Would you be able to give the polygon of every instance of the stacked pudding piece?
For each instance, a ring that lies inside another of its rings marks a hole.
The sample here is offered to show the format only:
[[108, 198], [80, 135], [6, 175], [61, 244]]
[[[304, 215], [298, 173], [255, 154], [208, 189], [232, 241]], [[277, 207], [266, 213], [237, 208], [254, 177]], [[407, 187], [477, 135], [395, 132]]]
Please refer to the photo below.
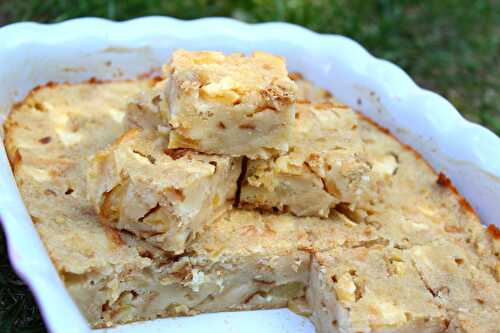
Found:
[[20, 190], [40, 234], [67, 287], [91, 325], [99, 327], [166, 316], [192, 315], [203, 312], [245, 310], [286, 307], [311, 318], [319, 332], [500, 332], [500, 233], [493, 225], [486, 230], [465, 200], [458, 194], [444, 174], [436, 175], [418, 155], [320, 88], [314, 86], [299, 75], [288, 73], [283, 58], [258, 51], [249, 56], [203, 51], [198, 52], [174, 51], [161, 79], [114, 83], [61, 85], [36, 91], [13, 111], [6, 123], [6, 146]]

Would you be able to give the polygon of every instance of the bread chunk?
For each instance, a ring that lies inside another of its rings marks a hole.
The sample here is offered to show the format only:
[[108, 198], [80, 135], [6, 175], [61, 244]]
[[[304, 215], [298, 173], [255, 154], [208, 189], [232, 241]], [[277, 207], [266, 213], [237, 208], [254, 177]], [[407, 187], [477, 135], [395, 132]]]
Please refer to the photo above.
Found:
[[104, 223], [117, 229], [129, 231], [167, 251], [177, 254], [183, 253], [187, 244], [195, 238], [205, 225], [209, 224], [232, 206], [236, 191], [236, 182], [242, 169], [240, 159], [236, 158], [200, 154], [189, 150], [175, 150], [163, 149], [165, 143], [156, 132], [130, 129], [108, 148], [97, 153], [92, 159], [87, 176], [87, 195]]
[[168, 104], [168, 121], [172, 129], [168, 148], [191, 148], [201, 152], [234, 156], [245, 156], [252, 159], [265, 159], [287, 151], [294, 114], [296, 87], [295, 83], [289, 79], [284, 59], [264, 52], [255, 52], [249, 57], [239, 54], [225, 55], [221, 52], [203, 51], [193, 52], [179, 50], [174, 52], [170, 63], [166, 68], [166, 97]]
[[248, 161], [246, 176], [242, 185], [240, 202], [242, 206], [247, 207], [271, 209], [276, 208], [281, 211], [288, 211], [299, 216], [313, 216], [326, 217], [332, 208], [340, 203], [344, 203], [354, 208], [370, 183], [370, 168], [365, 158], [356, 113], [345, 105], [332, 100], [320, 103], [298, 102], [296, 111], [289, 152], [283, 155], [267, 160]]

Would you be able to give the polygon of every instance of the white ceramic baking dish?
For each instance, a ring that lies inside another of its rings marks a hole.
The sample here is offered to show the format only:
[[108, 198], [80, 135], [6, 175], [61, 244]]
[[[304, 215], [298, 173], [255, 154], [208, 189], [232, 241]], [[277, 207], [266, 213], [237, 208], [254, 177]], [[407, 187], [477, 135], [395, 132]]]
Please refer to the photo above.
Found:
[[[163, 17], [150, 17], [119, 23], [93, 18], [77, 19], [54, 25], [27, 23], [14, 24], [0, 29], [0, 121], [4, 120], [12, 104], [22, 99], [33, 86], [51, 81], [64, 81], [77, 82], [94, 76], [101, 79], [132, 78], [164, 63], [173, 49], [180, 48], [248, 52], [254, 50], [264, 50], [286, 56], [290, 70], [303, 72], [306, 77], [329, 89], [340, 99], [361, 111], [392, 131], [399, 139], [415, 148], [439, 171], [446, 173], [481, 216], [483, 223], [499, 223], [500, 209], [500, 139], [487, 129], [464, 120], [449, 102], [436, 94], [419, 88], [401, 69], [389, 62], [375, 58], [354, 41], [341, 36], [317, 34], [297, 26], [281, 23], [250, 25], [228, 19], [214, 18], [186, 21]], [[9, 255], [14, 268], [34, 293], [48, 328], [55, 333], [88, 332], [89, 328], [65, 290], [33, 226], [18, 192], [2, 145], [0, 149], [0, 216], [8, 241]], [[284, 309], [264, 311], [210, 314], [188, 318], [166, 319], [128, 325], [108, 330], [112, 332], [144, 332], [173, 330], [177, 332], [224, 331], [253, 332], [313, 332], [314, 328], [308, 321]]]

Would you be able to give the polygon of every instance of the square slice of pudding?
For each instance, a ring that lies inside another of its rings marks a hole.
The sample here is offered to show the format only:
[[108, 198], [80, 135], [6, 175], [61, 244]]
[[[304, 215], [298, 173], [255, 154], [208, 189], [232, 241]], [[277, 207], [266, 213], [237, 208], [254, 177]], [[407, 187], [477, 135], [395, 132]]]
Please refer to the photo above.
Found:
[[188, 150], [177, 150], [163, 149], [164, 144], [163, 139], [156, 132], [131, 129], [106, 149], [97, 153], [91, 161], [87, 175], [87, 195], [104, 223], [121, 230], [127, 230], [151, 242], [165, 250], [178, 254], [183, 253], [187, 244], [192, 241], [205, 225], [210, 223], [231, 207], [235, 196], [237, 179], [240, 173], [240, 159], [201, 154]]
[[284, 59], [264, 52], [254, 52], [250, 57], [238, 53], [226, 55], [220, 52], [206, 51], [191, 52], [183, 50], [179, 50], [173, 53], [170, 64], [165, 68], [167, 79], [165, 92], [169, 107], [167, 119], [172, 129], [169, 142], [169, 148], [190, 148], [201, 152], [234, 156], [245, 156], [252, 159], [265, 159], [287, 151], [293, 122], [296, 85], [289, 77]]
[[324, 217], [328, 216], [330, 209], [340, 203], [345, 203], [352, 208], [359, 201], [369, 184], [370, 176], [370, 167], [364, 159], [364, 152], [356, 113], [345, 105], [333, 101], [320, 103], [298, 102], [296, 111], [289, 152], [280, 156], [267, 160], [248, 160], [246, 176], [242, 185], [240, 203], [243, 207], [286, 210], [298, 216], [315, 216]]

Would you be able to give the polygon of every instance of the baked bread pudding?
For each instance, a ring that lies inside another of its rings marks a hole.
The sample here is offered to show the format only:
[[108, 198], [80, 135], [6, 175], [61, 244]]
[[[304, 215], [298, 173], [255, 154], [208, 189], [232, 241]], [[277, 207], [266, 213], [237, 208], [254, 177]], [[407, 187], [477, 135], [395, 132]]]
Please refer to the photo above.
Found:
[[[65, 286], [92, 327], [104, 327], [161, 317], [193, 315], [204, 312], [250, 310], [286, 307], [312, 320], [318, 332], [367, 333], [450, 332], [500, 332], [500, 231], [493, 226], [486, 228], [444, 174], [436, 174], [417, 153], [391, 136], [388, 132], [296, 73], [287, 73], [283, 58], [259, 52], [249, 57], [211, 52], [175, 52], [162, 77], [110, 82], [89, 81], [77, 84], [51, 84], [34, 89], [21, 103], [15, 105], [5, 123], [5, 144], [18, 187], [38, 232]], [[249, 121], [253, 128], [240, 128]]]

